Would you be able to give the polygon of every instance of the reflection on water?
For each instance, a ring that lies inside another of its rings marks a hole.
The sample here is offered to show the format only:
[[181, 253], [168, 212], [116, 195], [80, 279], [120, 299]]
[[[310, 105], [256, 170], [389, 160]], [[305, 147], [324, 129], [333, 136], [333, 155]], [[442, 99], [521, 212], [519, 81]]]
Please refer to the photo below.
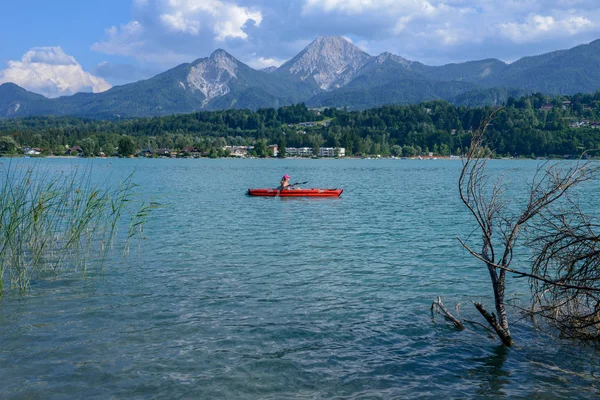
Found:
[[[471, 221], [457, 197], [456, 182], [460, 166], [459, 161], [364, 160], [96, 160], [96, 174], [116, 180], [137, 167], [136, 181], [162, 204], [147, 225], [143, 249], [124, 260], [118, 258], [97, 277], [68, 276], [35, 283], [27, 297], [6, 292], [0, 304], [0, 398], [96, 397], [211, 398], [470, 398], [490, 397], [587, 398], [598, 396], [597, 351], [573, 342], [550, 339], [531, 328], [530, 323], [512, 315], [516, 348], [507, 349], [474, 329], [458, 332], [446, 323], [432, 323], [429, 307], [438, 294], [447, 305], [462, 303], [461, 313], [469, 319], [482, 321], [469, 301], [492, 302], [487, 272], [460, 247], [455, 236], [467, 236], [472, 230]], [[285, 172], [316, 187], [340, 187], [345, 189], [340, 199], [253, 198], [244, 195], [248, 187], [267, 187]], [[488, 164], [493, 174], [509, 168], [514, 172], [508, 189], [514, 199], [537, 163], [524, 161], [499, 161]], [[527, 293], [527, 281], [509, 279], [507, 295]], [[83, 161], [41, 160], [46, 165], [61, 171]]]
[[498, 396], [507, 394], [503, 389], [510, 384], [510, 370], [504, 369], [504, 365], [509, 355], [510, 350], [504, 346], [501, 345], [491, 348], [492, 353], [488, 356], [473, 359], [473, 364], [477, 365], [470, 370], [475, 380], [480, 380], [481, 384], [477, 393], [490, 396]]

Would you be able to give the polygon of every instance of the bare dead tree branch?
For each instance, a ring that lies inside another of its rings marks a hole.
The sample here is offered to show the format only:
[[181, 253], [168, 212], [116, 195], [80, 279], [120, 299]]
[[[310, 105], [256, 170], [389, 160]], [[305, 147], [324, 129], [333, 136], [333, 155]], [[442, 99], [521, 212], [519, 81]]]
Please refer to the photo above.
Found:
[[439, 313], [439, 309], [443, 313], [445, 318], [453, 323], [456, 328], [460, 330], [464, 330], [465, 328], [463, 323], [451, 314], [443, 304], [441, 298], [442, 297], [438, 297], [436, 301], [433, 302], [431, 308], [432, 312], [437, 308]]
[[496, 268], [504, 270], [510, 272], [519, 276], [526, 277], [552, 285], [559, 286], [568, 289], [574, 289], [594, 291], [600, 293], [600, 287], [584, 286], [574, 285], [561, 282], [556, 280], [552, 280], [539, 275], [537, 275], [518, 270], [498, 264], [492, 263], [486, 260], [478, 253], [473, 250], [459, 238], [458, 239], [461, 244], [471, 255], [480, 260]]
[[478, 302], [474, 304], [477, 309], [484, 317], [500, 338], [505, 345], [509, 347], [514, 344], [513, 340], [509, 332], [502, 327], [498, 322], [495, 314], [491, 314], [486, 310], [482, 304]]
[[[550, 278], [551, 282], [544, 280], [530, 280], [534, 302], [532, 306], [533, 312], [544, 317], [555, 325], [564, 336], [589, 340], [600, 340], [600, 237], [597, 233], [600, 229], [600, 220], [586, 215], [575, 201], [569, 199], [567, 205], [561, 209], [547, 211], [542, 217], [542, 223], [532, 230], [527, 243], [534, 251], [532, 259], [532, 272]], [[551, 281], [559, 281], [561, 285], [556, 285]], [[563, 285], [566, 281], [570, 285]]]
[[[500, 109], [496, 109], [473, 135], [464, 160], [459, 180], [459, 194], [462, 201], [476, 222], [481, 238], [481, 251], [477, 251], [459, 238], [461, 245], [474, 257], [486, 265], [493, 287], [496, 313], [490, 314], [480, 302], [474, 305], [506, 346], [513, 344], [508, 322], [504, 296], [507, 273], [528, 278], [532, 289], [533, 302], [531, 312], [545, 317], [559, 327], [565, 335], [600, 339], [600, 240], [596, 232], [600, 229], [600, 222], [585, 215], [578, 205], [569, 195], [573, 188], [598, 176], [600, 165], [580, 160], [574, 163], [543, 162], [538, 166], [529, 185], [527, 198], [521, 211], [515, 214], [509, 213], [502, 174], [491, 187], [486, 169], [487, 161], [484, 156], [484, 136], [487, 128]], [[523, 269], [511, 267], [515, 248], [524, 231], [529, 236], [525, 242], [533, 251], [531, 268]], [[557, 206], [565, 203], [570, 207], [562, 209]]]

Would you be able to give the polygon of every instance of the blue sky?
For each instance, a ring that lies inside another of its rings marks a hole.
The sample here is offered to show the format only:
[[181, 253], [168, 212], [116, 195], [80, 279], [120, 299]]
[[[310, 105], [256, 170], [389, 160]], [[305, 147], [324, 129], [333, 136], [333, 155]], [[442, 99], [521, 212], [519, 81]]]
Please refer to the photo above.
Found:
[[343, 35], [373, 56], [386, 50], [412, 60], [434, 65], [495, 57], [509, 63], [521, 57], [572, 47], [600, 38], [600, 0], [288, 0], [88, 0], [84, 1], [64, 0], [8, 0], [3, 3], [0, 18], [0, 82], [12, 81], [32, 91], [53, 97], [84, 91], [103, 91], [113, 86], [149, 77], [181, 63], [208, 56], [215, 48], [223, 48], [242, 61], [256, 68], [279, 64], [292, 57], [319, 35]]

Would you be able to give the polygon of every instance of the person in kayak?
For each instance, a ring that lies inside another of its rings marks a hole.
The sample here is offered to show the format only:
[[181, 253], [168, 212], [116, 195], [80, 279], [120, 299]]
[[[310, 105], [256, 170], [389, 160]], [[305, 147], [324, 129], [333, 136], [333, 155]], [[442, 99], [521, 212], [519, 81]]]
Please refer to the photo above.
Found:
[[299, 189], [298, 187], [294, 187], [294, 185], [290, 184], [290, 181], [291, 177], [287, 174], [285, 174], [282, 179], [278, 188], [278, 190], [284, 190]]
[[285, 174], [282, 178], [280, 182], [280, 187], [279, 185], [278, 190], [283, 190], [290, 189], [290, 181], [291, 177], [287, 174]]

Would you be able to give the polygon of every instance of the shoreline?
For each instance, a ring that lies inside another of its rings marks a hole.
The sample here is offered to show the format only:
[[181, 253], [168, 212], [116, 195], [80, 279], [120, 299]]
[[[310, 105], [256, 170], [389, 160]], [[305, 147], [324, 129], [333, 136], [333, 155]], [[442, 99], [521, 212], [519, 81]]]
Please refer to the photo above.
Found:
[[[172, 159], [203, 159], [207, 160], [212, 159], [224, 159], [247, 160], [251, 159], [292, 160], [342, 160], [346, 159], [351, 160], [400, 160], [404, 161], [409, 160], [427, 161], [446, 160], [463, 160], [463, 157], [455, 156], [427, 156], [405, 157], [398, 157], [392, 156], [388, 157], [366, 156], [322, 157], [287, 157], [283, 158], [275, 157], [218, 157], [214, 158], [206, 157], [113, 157], [85, 157], [61, 155], [56, 155], [42, 156], [38, 155], [34, 156], [16, 155], [0, 155], [0, 158], [15, 159], [23, 158], [26, 159]], [[574, 161], [578, 160], [591, 161], [599, 161], [600, 157], [592, 157], [585, 159], [557, 157], [539, 157], [535, 158], [525, 157], [492, 157], [487, 160], [519, 160], [542, 161]]]

